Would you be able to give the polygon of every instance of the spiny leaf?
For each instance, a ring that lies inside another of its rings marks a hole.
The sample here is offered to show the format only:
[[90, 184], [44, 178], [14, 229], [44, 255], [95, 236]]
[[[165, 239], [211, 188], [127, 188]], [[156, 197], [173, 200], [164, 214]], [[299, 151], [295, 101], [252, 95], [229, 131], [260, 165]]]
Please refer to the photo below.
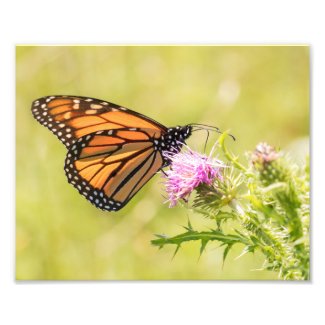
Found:
[[223, 255], [223, 266], [225, 261], [225, 260], [229, 252], [232, 247], [233, 244], [228, 244], [224, 250]]
[[184, 228], [190, 232], [193, 231], [193, 227], [192, 226], [189, 217], [188, 219], [188, 223], [187, 227], [185, 226], [182, 227]]
[[156, 237], [161, 238], [168, 238], [168, 236], [164, 234], [154, 234]]
[[178, 245], [177, 246], [172, 257], [173, 260], [178, 251], [181, 245], [180, 244]]
[[233, 245], [236, 243], [241, 243], [247, 245], [250, 243], [246, 239], [236, 235], [225, 234], [219, 230], [214, 230], [202, 232], [199, 232], [191, 230], [193, 231], [188, 231], [182, 234], [172, 237], [166, 237], [155, 239], [150, 242], [154, 245], [160, 247], [164, 246], [168, 244], [176, 245], [177, 247], [174, 256], [177, 252], [181, 244], [188, 241], [201, 241], [200, 255], [203, 251], [209, 241], [218, 241], [225, 245]]
[[203, 239], [201, 239], [200, 255], [201, 256], [209, 240]]

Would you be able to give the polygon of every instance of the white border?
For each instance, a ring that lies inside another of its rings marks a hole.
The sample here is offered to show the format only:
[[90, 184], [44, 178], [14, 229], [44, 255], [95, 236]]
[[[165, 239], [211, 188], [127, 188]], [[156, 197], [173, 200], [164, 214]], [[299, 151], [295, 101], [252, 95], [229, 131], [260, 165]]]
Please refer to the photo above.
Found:
[[[0, 324], [73, 324], [112, 323], [125, 324], [129, 322], [145, 324], [203, 324], [209, 322], [251, 324], [306, 324], [313, 319], [324, 320], [323, 305], [324, 281], [324, 247], [325, 215], [322, 203], [324, 195], [324, 95], [325, 75], [324, 22], [321, 1], [222, 1], [138, 1], [102, 1], [96, 0], [86, 3], [59, 0], [47, 3], [39, 0], [17, 1], [4, 2], [0, 5], [2, 38], [0, 51], [1, 105], [1, 160], [0, 271]], [[310, 283], [242, 282], [120, 282], [32, 283], [16, 284], [14, 280], [14, 175], [15, 171], [14, 148], [14, 110], [15, 104], [14, 47], [16, 43], [23, 44], [29, 43], [50, 44], [58, 43], [125, 44], [245, 44], [249, 43], [278, 44], [310, 44], [312, 57], [312, 140], [313, 164], [312, 279]]]

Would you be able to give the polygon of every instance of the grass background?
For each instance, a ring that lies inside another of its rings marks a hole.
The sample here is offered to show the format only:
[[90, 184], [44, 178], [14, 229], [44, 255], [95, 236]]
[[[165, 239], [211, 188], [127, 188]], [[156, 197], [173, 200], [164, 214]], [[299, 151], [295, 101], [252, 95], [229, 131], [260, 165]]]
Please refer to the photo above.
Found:
[[[53, 134], [33, 120], [30, 109], [31, 103], [36, 98], [48, 95], [68, 94], [95, 97], [125, 106], [147, 115], [168, 126], [181, 125], [192, 122], [211, 124], [225, 130], [230, 129], [237, 139], [234, 143], [229, 142], [232, 151], [242, 156], [260, 141], [265, 141], [287, 151], [299, 164], [308, 150], [309, 124], [309, 48], [301, 46], [175, 46], [18, 46], [16, 50], [16, 203], [16, 279], [47, 279], [88, 280], [105, 279], [276, 279], [276, 273], [257, 271], [264, 259], [258, 254], [248, 254], [235, 261], [242, 248], [237, 245], [222, 267], [222, 250], [217, 243], [209, 244], [199, 260], [199, 243], [189, 243], [172, 259], [174, 247], [158, 250], [149, 244], [155, 233], [174, 235], [182, 231], [181, 226], [186, 225], [188, 217], [197, 230], [211, 226], [210, 222], [190, 213], [182, 208], [169, 209], [163, 198], [164, 193], [160, 175], [155, 176], [124, 209], [116, 213], [103, 212], [90, 205], [66, 180], [63, 167], [66, 150]], [[203, 150], [205, 135], [196, 133], [188, 142], [194, 149]]]

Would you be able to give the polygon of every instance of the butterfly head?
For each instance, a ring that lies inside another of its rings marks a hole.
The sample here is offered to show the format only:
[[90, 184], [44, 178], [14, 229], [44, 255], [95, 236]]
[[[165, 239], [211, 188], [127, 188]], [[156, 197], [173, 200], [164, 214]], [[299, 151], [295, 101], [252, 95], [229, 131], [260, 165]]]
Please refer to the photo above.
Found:
[[176, 153], [180, 151], [182, 146], [185, 142], [186, 139], [191, 135], [192, 127], [190, 126], [175, 126], [177, 127], [168, 128], [167, 133], [162, 136], [161, 139], [160, 148], [161, 146], [162, 151], [168, 151]]
[[179, 126], [173, 127], [168, 129], [168, 134], [173, 135], [171, 136], [178, 140], [180, 141], [185, 140], [189, 137], [190, 137], [192, 130], [192, 126], [190, 125], [186, 125], [184, 126]]

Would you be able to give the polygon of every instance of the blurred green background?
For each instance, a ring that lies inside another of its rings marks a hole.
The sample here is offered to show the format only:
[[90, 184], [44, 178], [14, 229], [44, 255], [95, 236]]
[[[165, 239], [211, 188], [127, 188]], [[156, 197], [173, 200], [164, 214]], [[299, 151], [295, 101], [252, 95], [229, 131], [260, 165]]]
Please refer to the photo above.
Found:
[[[16, 279], [85, 279], [89, 280], [104, 279], [277, 279], [276, 273], [258, 271], [263, 261], [263, 256], [249, 254], [235, 260], [243, 247], [236, 246], [222, 267], [222, 250], [217, 243], [208, 245], [203, 255], [199, 258], [200, 243], [187, 243], [172, 260], [175, 247], [166, 247], [160, 251], [149, 243], [157, 232], [175, 235], [182, 232], [189, 218], [196, 229], [206, 229], [212, 225], [210, 221], [179, 207], [169, 209], [163, 198], [164, 193], [161, 175], [155, 176], [130, 202], [125, 208], [116, 213], [102, 212], [89, 203], [67, 182], [63, 167], [66, 150], [54, 135], [33, 119], [30, 109], [33, 100], [43, 96], [64, 94], [88, 96], [110, 101], [146, 114], [167, 126], [183, 125], [191, 122], [202, 123], [218, 126], [222, 130], [231, 130], [238, 140], [229, 144], [233, 152], [242, 156], [260, 141], [266, 141], [275, 146], [288, 151], [295, 160], [302, 161], [308, 149], [309, 118], [309, 47], [305, 46], [23, 46], [16, 46], [16, 103], [17, 107], [16, 124]], [[203, 151], [206, 134], [195, 133], [188, 142], [192, 148]], [[217, 138], [211, 138], [210, 145]]]

